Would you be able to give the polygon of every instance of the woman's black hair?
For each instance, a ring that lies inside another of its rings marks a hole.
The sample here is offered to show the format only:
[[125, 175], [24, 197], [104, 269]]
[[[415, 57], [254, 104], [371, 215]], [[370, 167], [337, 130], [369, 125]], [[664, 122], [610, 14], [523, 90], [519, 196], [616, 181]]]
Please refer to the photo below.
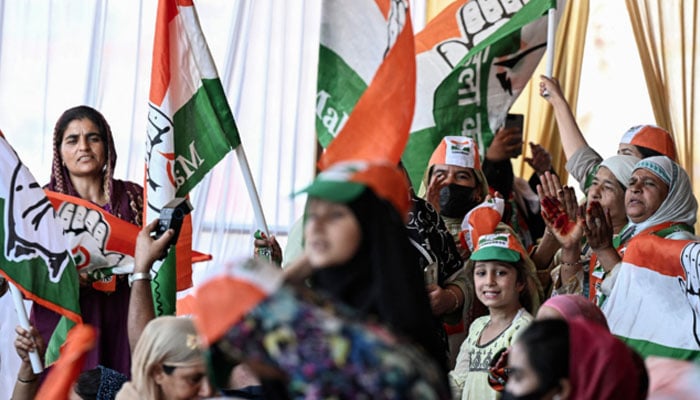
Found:
[[[54, 140], [56, 140], [55, 145], [60, 148], [64, 133], [70, 123], [75, 120], [88, 119], [97, 127], [100, 137], [105, 144], [107, 143], [107, 137], [111, 132], [110, 127], [103, 115], [95, 109], [85, 105], [81, 105], [68, 109], [61, 115], [56, 123], [54, 130], [55, 131]], [[105, 152], [107, 152], [109, 148], [105, 147]]]
[[539, 383], [538, 392], [543, 393], [559, 385], [560, 379], [569, 377], [569, 327], [566, 321], [558, 319], [534, 320], [523, 332], [517, 341], [524, 349], [530, 364], [538, 377]]
[[96, 400], [98, 393], [102, 377], [102, 370], [99, 368], [95, 368], [90, 370], [85, 371], [78, 376], [74, 389], [76, 393], [84, 400]]
[[654, 156], [663, 156], [665, 155], [655, 150], [645, 147], [637, 145], [634, 145], [637, 150], [641, 155], [642, 157], [641, 156], [642, 159]]

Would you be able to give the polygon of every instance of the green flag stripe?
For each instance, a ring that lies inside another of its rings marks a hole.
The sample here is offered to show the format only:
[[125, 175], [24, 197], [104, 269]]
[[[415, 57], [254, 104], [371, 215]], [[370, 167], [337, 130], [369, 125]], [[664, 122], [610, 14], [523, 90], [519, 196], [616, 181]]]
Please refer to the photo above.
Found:
[[645, 358], [649, 356], [659, 356], [683, 360], [696, 361], [700, 361], [700, 351], [676, 348], [666, 346], [648, 341], [628, 338], [621, 336], [616, 336], [636, 351], [643, 357]]
[[319, 141], [323, 147], [327, 147], [337, 134], [368, 85], [338, 54], [325, 46], [320, 46], [316, 106], [316, 128]]
[[240, 144], [240, 137], [219, 79], [207, 79], [187, 103], [174, 114], [173, 121], [175, 136], [174, 146], [175, 156], [173, 163], [173, 176], [177, 188], [176, 197], [183, 197], [193, 189], [203, 178], [227, 153]]

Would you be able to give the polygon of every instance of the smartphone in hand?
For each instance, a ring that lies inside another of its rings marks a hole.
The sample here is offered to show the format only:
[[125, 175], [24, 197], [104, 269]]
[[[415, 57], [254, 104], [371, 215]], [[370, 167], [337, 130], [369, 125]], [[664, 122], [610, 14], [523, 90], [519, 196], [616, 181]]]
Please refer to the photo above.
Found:
[[518, 134], [514, 136], [513, 140], [513, 144], [520, 144], [519, 148], [515, 154], [511, 154], [511, 158], [519, 156], [522, 152], [522, 136], [524, 124], [524, 114], [513, 114], [509, 113], [506, 117], [504, 128], [508, 129], [510, 128], [514, 128], [518, 129]]

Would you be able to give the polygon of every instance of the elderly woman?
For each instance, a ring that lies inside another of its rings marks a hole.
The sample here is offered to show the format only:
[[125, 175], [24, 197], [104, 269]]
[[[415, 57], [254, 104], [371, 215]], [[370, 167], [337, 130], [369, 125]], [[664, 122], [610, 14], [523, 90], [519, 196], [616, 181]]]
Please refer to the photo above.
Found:
[[181, 318], [169, 316], [164, 316], [151, 320], [144, 330], [135, 348], [131, 372], [132, 380], [124, 384], [117, 396], [118, 400], [140, 399], [151, 400], [180, 400], [205, 398], [212, 395], [212, 390], [207, 378], [203, 355], [193, 323], [189, 318]]
[[[92, 202], [120, 218], [140, 226], [143, 207], [142, 187], [135, 183], [114, 179], [114, 171], [117, 157], [111, 130], [105, 118], [96, 110], [87, 106], [78, 106], [65, 111], [57, 121], [54, 131], [52, 173], [47, 189], [81, 198]], [[125, 278], [113, 276], [107, 285], [100, 285], [100, 290], [93, 287], [86, 277], [81, 277], [80, 304], [83, 321], [97, 328], [100, 336], [98, 344], [86, 357], [85, 369], [95, 368], [99, 364], [128, 375], [130, 367], [130, 351], [127, 332], [127, 320], [129, 296], [129, 288]], [[35, 304], [32, 311], [32, 321], [47, 344], [59, 319], [59, 315]]]
[[696, 219], [697, 205], [687, 173], [676, 163], [664, 156], [645, 158], [636, 164], [625, 198], [626, 210], [630, 223], [623, 229], [619, 239], [619, 246], [611, 240], [609, 223], [610, 217], [599, 207], [589, 210], [586, 219], [585, 234], [606, 271], [610, 271], [601, 285], [603, 295], [601, 308], [606, 316], [612, 333], [624, 340], [644, 357], [655, 355], [683, 359], [700, 359], [700, 328], [697, 323], [700, 309], [697, 293], [698, 277], [697, 239], [692, 232]]
[[[559, 182], [556, 176], [546, 174], [542, 180], [541, 200], [543, 204], [543, 215], [549, 230], [561, 245], [561, 249], [555, 254], [553, 263], [554, 267], [551, 272], [553, 285], [551, 294], [577, 294], [592, 298], [595, 294], [595, 283], [599, 282], [592, 275], [598, 266], [592, 258], [590, 245], [584, 241], [583, 232], [584, 218], [578, 218], [578, 212], [571, 218], [575, 225], [561, 223], [564, 213], [576, 207], [574, 196], [558, 196]], [[597, 203], [609, 212], [613, 235], [617, 235], [628, 222], [625, 207], [625, 191], [629, 183], [634, 167], [640, 158], [624, 155], [617, 155], [604, 160], [596, 170], [586, 196], [586, 204]], [[553, 209], [550, 205], [558, 201], [557, 197], [563, 200], [559, 209]], [[567, 187], [562, 189], [572, 193], [573, 189]]]

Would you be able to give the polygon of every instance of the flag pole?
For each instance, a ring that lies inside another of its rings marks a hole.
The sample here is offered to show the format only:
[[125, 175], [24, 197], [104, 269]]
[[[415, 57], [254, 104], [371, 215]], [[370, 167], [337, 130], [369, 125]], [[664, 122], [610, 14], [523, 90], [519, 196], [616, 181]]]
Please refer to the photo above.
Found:
[[267, 224], [264, 215], [258, 193], [254, 183], [246, 155], [245, 154], [242, 143], [238, 145], [235, 150], [244, 179], [254, 212], [258, 226], [262, 227], [263, 231], [268, 238], [270, 236]]
[[[23, 299], [21, 292], [13, 283], [8, 281], [9, 287], [20, 325], [24, 329], [28, 331], [30, 330], [29, 322], [26, 310], [24, 306]], [[28, 352], [30, 361], [34, 374], [39, 374], [44, 370], [38, 352], [36, 350]]]
[[547, 47], [546, 51], [547, 53], [546, 76], [550, 79], [553, 75], [554, 55], [555, 33], [555, 8], [550, 8], [548, 11], [548, 17], [547, 40]]

